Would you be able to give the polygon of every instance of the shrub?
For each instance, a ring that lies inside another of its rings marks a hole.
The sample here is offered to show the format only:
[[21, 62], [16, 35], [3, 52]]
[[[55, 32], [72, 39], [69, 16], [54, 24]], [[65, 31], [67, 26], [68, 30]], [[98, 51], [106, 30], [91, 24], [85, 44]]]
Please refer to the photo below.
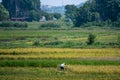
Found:
[[89, 34], [88, 39], [88, 40], [87, 44], [90, 45], [94, 43], [95, 41], [96, 36], [92, 34]]
[[1, 22], [0, 25], [0, 27], [9, 27], [22, 28], [27, 28], [28, 27], [27, 23], [22, 22], [18, 22], [8, 21], [4, 21], [6, 22]]
[[14, 27], [19, 28], [27, 28], [28, 27], [27, 23], [17, 22], [15, 22], [14, 25]]
[[82, 27], [88, 27], [95, 26], [91, 23], [93, 22], [89, 22], [84, 24], [83, 23]]
[[35, 46], [39, 46], [40, 44], [40, 42], [38, 41], [36, 41], [32, 44]]
[[6, 22], [1, 22], [0, 25], [0, 27], [13, 27], [14, 26], [13, 22], [9, 21], [4, 21]]
[[115, 27], [116, 27], [120, 28], [120, 19], [115, 22], [113, 22], [112, 26]]
[[48, 23], [44, 23], [40, 25], [40, 28], [59, 28], [61, 26], [57, 23], [51, 22], [46, 22]]
[[45, 43], [45, 45], [59, 45], [63, 43], [64, 42], [59, 41], [55, 41], [53, 42]]
[[93, 21], [95, 22], [88, 22], [83, 24], [82, 27], [90, 27], [94, 26], [99, 27], [108, 27], [112, 25], [110, 20], [106, 20], [108, 21], [99, 22]]

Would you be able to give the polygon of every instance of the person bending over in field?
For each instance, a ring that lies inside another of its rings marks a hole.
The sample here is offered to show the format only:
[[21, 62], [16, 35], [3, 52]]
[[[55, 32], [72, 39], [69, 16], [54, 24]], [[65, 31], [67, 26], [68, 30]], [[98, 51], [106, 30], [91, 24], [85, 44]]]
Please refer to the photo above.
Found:
[[65, 63], [63, 63], [60, 65], [60, 69], [63, 71], [65, 68]]

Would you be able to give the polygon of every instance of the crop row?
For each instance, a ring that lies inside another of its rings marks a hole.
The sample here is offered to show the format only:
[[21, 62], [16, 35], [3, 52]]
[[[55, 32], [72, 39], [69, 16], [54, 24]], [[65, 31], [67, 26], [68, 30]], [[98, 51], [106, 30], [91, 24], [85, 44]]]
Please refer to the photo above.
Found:
[[55, 59], [60, 58], [96, 58], [100, 59], [98, 58], [114, 59], [120, 59], [120, 50], [118, 49], [76, 49], [60, 48], [16, 48], [14, 49], [0, 49], [0, 59], [39, 59], [43, 58], [41, 59], [45, 58], [49, 59], [50, 58], [57, 58]]
[[7, 60], [1, 60], [0, 62], [0, 66], [3, 67], [57, 67], [62, 63], [64, 62], [66, 65], [87, 65], [96, 66], [105, 65], [109, 66], [107, 65], [112, 65], [119, 66], [120, 64], [120, 62], [119, 61], [115, 61], [101, 60], [86, 60], [72, 59], [36, 59], [38, 60], [34, 59], [30, 59], [24, 60], [23, 59], [19, 60], [9, 60], [5, 59]]

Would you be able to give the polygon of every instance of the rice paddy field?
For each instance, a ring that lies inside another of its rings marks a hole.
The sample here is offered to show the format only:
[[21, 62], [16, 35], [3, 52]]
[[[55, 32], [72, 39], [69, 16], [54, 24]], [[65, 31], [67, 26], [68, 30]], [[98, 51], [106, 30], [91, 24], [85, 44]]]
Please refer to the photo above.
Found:
[[[118, 29], [85, 29], [55, 30], [33, 30], [29, 29], [23, 30], [2, 30], [1, 28], [0, 33], [0, 80], [120, 80], [120, 50], [119, 45], [120, 47], [119, 40], [120, 30]], [[95, 43], [91, 45], [87, 45], [87, 41], [88, 35], [91, 33], [96, 35]], [[60, 64], [64, 62], [65, 64], [65, 69], [66, 70], [62, 71], [59, 69]]]

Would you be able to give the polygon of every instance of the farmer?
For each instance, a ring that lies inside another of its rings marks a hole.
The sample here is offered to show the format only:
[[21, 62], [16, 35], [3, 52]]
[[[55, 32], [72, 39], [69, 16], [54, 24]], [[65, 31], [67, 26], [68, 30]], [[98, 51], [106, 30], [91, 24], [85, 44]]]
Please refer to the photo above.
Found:
[[60, 69], [63, 70], [64, 70], [65, 66], [65, 63], [63, 63], [60, 65]]

